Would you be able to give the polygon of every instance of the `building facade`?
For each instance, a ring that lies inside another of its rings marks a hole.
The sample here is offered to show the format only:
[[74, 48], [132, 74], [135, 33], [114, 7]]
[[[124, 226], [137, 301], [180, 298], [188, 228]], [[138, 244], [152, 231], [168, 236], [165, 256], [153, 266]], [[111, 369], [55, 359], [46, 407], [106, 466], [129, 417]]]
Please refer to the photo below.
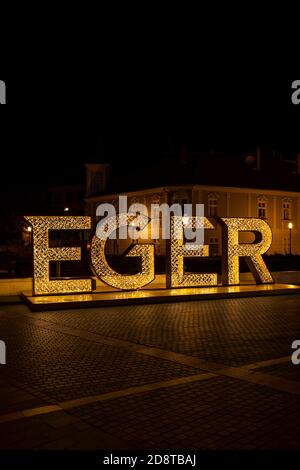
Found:
[[[210, 246], [210, 256], [216, 256], [221, 255], [221, 228], [214, 218], [223, 217], [258, 217], [263, 219], [270, 225], [273, 235], [273, 241], [268, 254], [300, 254], [300, 192], [294, 192], [278, 190], [267, 190], [248, 188], [214, 186], [196, 185], [181, 185], [177, 186], [158, 187], [133, 192], [121, 193], [128, 197], [128, 206], [139, 203], [146, 205], [150, 214], [151, 204], [176, 203], [183, 205], [188, 203], [197, 204], [204, 204], [204, 214], [216, 228], [212, 230], [205, 230], [205, 243]], [[120, 193], [109, 194], [89, 195], [86, 199], [86, 214], [91, 216], [94, 224], [96, 223], [96, 209], [100, 203], [112, 203], [118, 213], [118, 198]], [[128, 246], [128, 242], [121, 240], [115, 240], [108, 249], [113, 253], [121, 253]], [[165, 241], [160, 238], [155, 243], [156, 254], [164, 255], [166, 250]], [[241, 243], [251, 242], [252, 234], [241, 234]]]

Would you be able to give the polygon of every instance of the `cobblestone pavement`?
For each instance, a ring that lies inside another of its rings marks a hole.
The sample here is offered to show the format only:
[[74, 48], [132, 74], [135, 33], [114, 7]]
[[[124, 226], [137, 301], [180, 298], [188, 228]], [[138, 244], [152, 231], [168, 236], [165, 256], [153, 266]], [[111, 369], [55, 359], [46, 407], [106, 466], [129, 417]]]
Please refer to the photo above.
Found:
[[0, 305], [0, 339], [5, 341], [7, 349], [7, 365], [0, 365], [0, 448], [5, 449], [118, 449], [152, 448], [172, 449], [300, 449], [300, 367], [291, 364], [292, 342], [300, 337], [300, 295], [148, 305], [33, 313], [23, 304]]

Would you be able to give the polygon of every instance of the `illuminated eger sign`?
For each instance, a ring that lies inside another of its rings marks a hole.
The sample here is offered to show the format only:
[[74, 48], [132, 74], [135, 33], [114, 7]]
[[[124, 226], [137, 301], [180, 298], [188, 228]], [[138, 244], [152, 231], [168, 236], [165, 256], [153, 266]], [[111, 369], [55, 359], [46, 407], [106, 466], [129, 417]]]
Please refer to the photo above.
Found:
[[[49, 247], [49, 230], [91, 230], [91, 218], [87, 216], [26, 216], [25, 219], [32, 225], [33, 249], [33, 295], [41, 295], [67, 293], [85, 293], [93, 291], [92, 278], [83, 278], [50, 279], [50, 261], [68, 261], [81, 259], [81, 247]], [[272, 233], [269, 225], [263, 220], [256, 218], [220, 218], [216, 220], [222, 225], [222, 285], [239, 285], [239, 258], [244, 257], [257, 283], [272, 283], [273, 279], [264, 262], [262, 256], [270, 248], [272, 241]], [[141, 270], [136, 274], [120, 274], [113, 270], [108, 264], [105, 253], [105, 246], [112, 233], [136, 223], [137, 217], [129, 213], [121, 213], [114, 217], [106, 217], [105, 223], [98, 223], [90, 244], [90, 253], [91, 265], [96, 276], [102, 281], [112, 287], [125, 290], [134, 290], [139, 289], [153, 281], [155, 277], [154, 258], [154, 243], [142, 243], [132, 244], [125, 256], [132, 257], [141, 257]], [[206, 217], [194, 216], [187, 217], [174, 215], [170, 217], [170, 235], [167, 241], [166, 254], [166, 288], [217, 286], [217, 273], [186, 273], [184, 269], [184, 258], [209, 257], [209, 247], [196, 238], [196, 242], [186, 243], [185, 229], [204, 231], [215, 228]], [[239, 232], [252, 232], [256, 236], [253, 243], [239, 243]], [[139, 220], [140, 229], [149, 224], [150, 220], [140, 215]]]

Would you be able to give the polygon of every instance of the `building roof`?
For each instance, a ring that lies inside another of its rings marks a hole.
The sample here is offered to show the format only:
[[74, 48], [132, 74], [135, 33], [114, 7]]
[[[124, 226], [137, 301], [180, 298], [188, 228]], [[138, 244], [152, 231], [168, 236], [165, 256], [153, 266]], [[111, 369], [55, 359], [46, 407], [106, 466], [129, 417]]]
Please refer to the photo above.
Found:
[[179, 155], [165, 154], [159, 162], [156, 158], [145, 162], [141, 159], [141, 163], [130, 163], [113, 169], [109, 185], [104, 192], [92, 195], [115, 194], [141, 190], [149, 188], [182, 185], [205, 185], [259, 189], [264, 189], [300, 192], [300, 176], [297, 172], [297, 161], [285, 161], [279, 157], [262, 156], [259, 164], [256, 156], [250, 158], [245, 155], [238, 157], [215, 152], [201, 153], [197, 152], [191, 153], [183, 151]]

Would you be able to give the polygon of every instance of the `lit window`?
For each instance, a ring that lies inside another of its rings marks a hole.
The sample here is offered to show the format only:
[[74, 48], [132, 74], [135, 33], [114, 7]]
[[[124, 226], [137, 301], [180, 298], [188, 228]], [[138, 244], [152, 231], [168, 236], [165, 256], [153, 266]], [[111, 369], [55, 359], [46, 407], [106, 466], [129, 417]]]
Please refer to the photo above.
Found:
[[208, 215], [209, 217], [213, 217], [217, 216], [218, 202], [217, 197], [215, 196], [209, 196], [208, 199]]
[[259, 200], [258, 203], [258, 217], [264, 219], [268, 218], [267, 217], [267, 206], [266, 201], [262, 200]]
[[291, 202], [289, 201], [283, 201], [282, 206], [282, 216], [283, 220], [291, 220]]

